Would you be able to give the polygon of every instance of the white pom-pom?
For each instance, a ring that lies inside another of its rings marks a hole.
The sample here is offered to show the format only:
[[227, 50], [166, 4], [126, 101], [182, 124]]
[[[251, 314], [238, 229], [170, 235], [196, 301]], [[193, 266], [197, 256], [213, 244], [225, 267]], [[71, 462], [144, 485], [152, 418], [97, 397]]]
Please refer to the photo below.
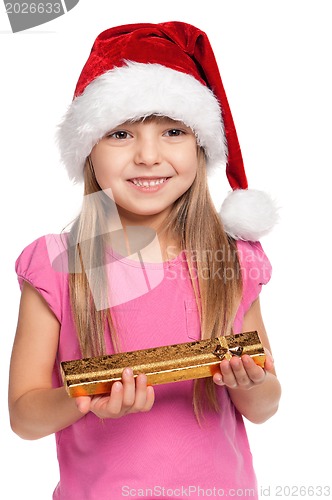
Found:
[[220, 215], [226, 232], [232, 237], [236, 239], [251, 241], [257, 241], [271, 230], [278, 220], [278, 210], [275, 203], [268, 194], [262, 191], [249, 189], [237, 189], [230, 193], [224, 201], [220, 210]]

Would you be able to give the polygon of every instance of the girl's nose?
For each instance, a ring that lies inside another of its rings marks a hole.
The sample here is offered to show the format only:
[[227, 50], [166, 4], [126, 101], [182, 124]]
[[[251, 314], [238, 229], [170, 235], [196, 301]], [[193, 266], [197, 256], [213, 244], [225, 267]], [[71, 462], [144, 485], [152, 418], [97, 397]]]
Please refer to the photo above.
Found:
[[158, 144], [158, 140], [154, 137], [142, 137], [138, 140], [136, 144], [135, 157], [134, 159], [136, 164], [141, 165], [152, 166], [161, 163], [161, 156], [160, 145]]

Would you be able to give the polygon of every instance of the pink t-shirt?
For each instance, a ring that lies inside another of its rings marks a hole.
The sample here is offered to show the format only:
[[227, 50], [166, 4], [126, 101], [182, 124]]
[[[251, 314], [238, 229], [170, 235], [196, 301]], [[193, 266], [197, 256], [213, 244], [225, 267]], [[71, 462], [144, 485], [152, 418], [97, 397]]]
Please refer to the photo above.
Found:
[[[61, 477], [53, 496], [53, 500], [100, 500], [174, 498], [192, 498], [229, 496], [239, 498], [250, 494], [250, 498], [257, 498], [256, 479], [252, 464], [252, 458], [242, 417], [234, 407], [224, 387], [216, 387], [221, 407], [220, 414], [207, 410], [200, 427], [195, 419], [192, 403], [193, 380], [155, 386], [156, 400], [151, 412], [131, 414], [118, 419], [101, 420], [91, 413], [56, 434], [57, 451]], [[141, 287], [135, 297], [124, 297], [112, 309], [115, 324], [120, 334], [122, 351], [129, 351], [191, 341], [200, 339], [199, 317], [184, 252], [174, 259], [160, 264], [146, 264], [143, 271], [140, 261], [111, 258], [108, 264], [117, 275], [118, 287], [133, 281], [142, 283], [142, 273], [147, 288]], [[62, 385], [59, 369], [60, 361], [80, 358], [80, 354], [72, 318], [68, 292], [68, 269], [66, 257], [66, 237], [57, 235], [49, 235], [38, 239], [26, 248], [17, 260], [16, 269], [20, 284], [25, 280], [32, 284], [42, 295], [61, 324], [59, 346], [53, 377], [55, 388]], [[237, 245], [241, 264], [243, 283], [243, 298], [234, 323], [234, 333], [241, 332], [243, 317], [261, 291], [261, 286], [270, 280], [271, 266], [260, 244], [239, 241]], [[113, 352], [108, 341], [108, 353]]]

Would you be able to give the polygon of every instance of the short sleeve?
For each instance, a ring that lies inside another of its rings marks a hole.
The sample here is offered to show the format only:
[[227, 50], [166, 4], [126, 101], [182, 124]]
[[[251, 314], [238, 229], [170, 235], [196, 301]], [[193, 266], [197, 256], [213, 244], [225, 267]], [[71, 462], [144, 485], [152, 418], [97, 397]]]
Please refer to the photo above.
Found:
[[52, 311], [60, 322], [62, 322], [62, 311], [63, 295], [66, 277], [68, 276], [66, 272], [66, 266], [59, 266], [59, 262], [65, 262], [66, 250], [63, 244], [61, 235], [47, 235], [36, 240], [26, 247], [22, 252], [16, 261], [15, 268], [18, 278], [19, 284], [21, 289], [25, 281], [32, 285], [43, 297]]
[[237, 249], [240, 266], [243, 285], [242, 302], [243, 313], [245, 314], [249, 309], [252, 304], [258, 297], [261, 291], [263, 285], [267, 284], [271, 278], [272, 268], [270, 263], [260, 243], [256, 242], [238, 241], [237, 244]]

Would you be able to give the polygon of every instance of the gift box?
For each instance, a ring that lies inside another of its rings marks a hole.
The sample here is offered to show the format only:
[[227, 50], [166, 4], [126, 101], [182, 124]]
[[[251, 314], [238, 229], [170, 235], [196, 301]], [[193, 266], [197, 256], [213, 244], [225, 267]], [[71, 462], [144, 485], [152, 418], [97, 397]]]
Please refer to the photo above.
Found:
[[134, 351], [68, 361], [63, 361], [60, 366], [65, 388], [70, 397], [74, 397], [109, 393], [114, 382], [121, 381], [122, 372], [127, 367], [132, 368], [134, 377], [141, 373], [146, 374], [148, 385], [154, 385], [213, 376], [215, 372], [219, 370], [219, 364], [224, 358], [229, 360], [234, 356], [241, 356], [248, 353], [258, 366], [264, 367], [265, 359], [265, 353], [258, 334], [256, 331], [226, 336], [222, 336], [210, 339]]

